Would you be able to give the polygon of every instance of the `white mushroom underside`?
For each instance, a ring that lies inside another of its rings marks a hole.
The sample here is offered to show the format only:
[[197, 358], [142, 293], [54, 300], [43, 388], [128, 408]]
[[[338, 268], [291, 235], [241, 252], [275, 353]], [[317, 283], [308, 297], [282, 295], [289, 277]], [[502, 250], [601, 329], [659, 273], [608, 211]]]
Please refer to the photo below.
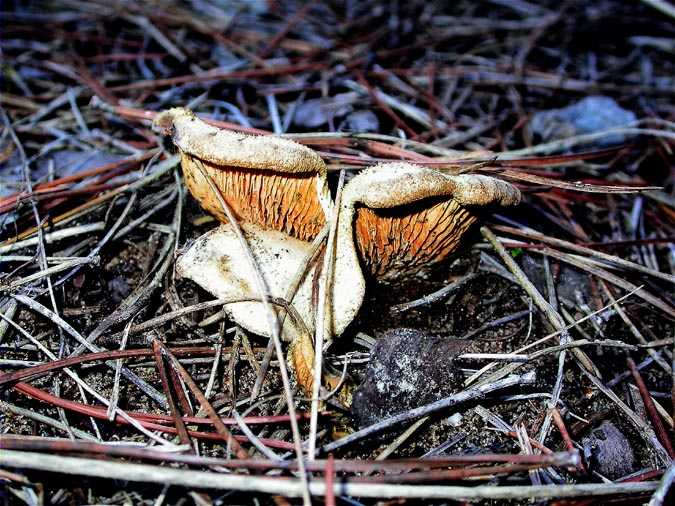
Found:
[[[176, 265], [176, 272], [179, 277], [190, 279], [217, 298], [225, 300], [260, 298], [254, 271], [235, 233], [229, 224], [224, 224], [200, 237], [179, 256]], [[289, 288], [299, 270], [305, 270], [311, 248], [310, 243], [293, 238], [281, 232], [260, 229], [248, 224], [242, 226], [250, 248], [267, 286], [270, 297], [287, 300]], [[270, 336], [270, 330], [266, 311], [261, 301], [228, 303], [224, 307], [229, 317], [244, 328], [259, 335]], [[363, 280], [359, 272], [351, 282], [343, 279], [340, 286], [347, 285], [351, 294], [342, 293], [334, 308], [334, 330], [339, 335], [353, 318], [361, 301], [344, 304], [349, 299], [362, 296], [363, 291], [348, 285], [363, 285]], [[315, 268], [306, 275], [292, 301], [293, 306], [311, 332], [314, 327], [314, 308], [312, 302], [312, 289]], [[298, 329], [289, 316], [284, 323], [284, 339], [293, 339]], [[284, 315], [284, 309], [276, 306], [280, 317]]]
[[[255, 273], [232, 227], [226, 223], [198, 238], [177, 260], [177, 275], [190, 279], [216, 297], [225, 300], [260, 298]], [[295, 275], [309, 253], [309, 243], [294, 239], [280, 232], [259, 230], [248, 225], [245, 231], [248, 243], [271, 296], [284, 299]], [[225, 310], [231, 318], [247, 330], [262, 335], [270, 335], [268, 319], [263, 304], [257, 301], [226, 304]], [[312, 329], [311, 298], [311, 272], [300, 287], [292, 304], [308, 325]], [[279, 316], [284, 313], [278, 309]]]

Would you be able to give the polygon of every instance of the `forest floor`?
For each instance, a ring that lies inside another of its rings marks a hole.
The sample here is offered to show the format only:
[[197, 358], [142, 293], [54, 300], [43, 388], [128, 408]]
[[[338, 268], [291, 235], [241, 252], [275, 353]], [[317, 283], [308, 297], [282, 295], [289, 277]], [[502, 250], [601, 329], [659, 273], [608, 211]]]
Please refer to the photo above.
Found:
[[[10, 504], [330, 504], [549, 503], [553, 504], [668, 503], [674, 469], [675, 363], [675, 13], [667, 2], [486, 0], [482, 2], [287, 2], [232, 0], [116, 2], [61, 0], [2, 2], [0, 127], [0, 498]], [[483, 211], [455, 254], [404, 279], [369, 279], [360, 312], [342, 335], [333, 337], [313, 365], [324, 377], [321, 402], [312, 402], [288, 363], [288, 342], [278, 356], [272, 340], [246, 331], [227, 316], [221, 301], [175, 272], [175, 261], [195, 239], [218, 225], [185, 188], [176, 147], [151, 126], [156, 113], [180, 105], [222, 128], [245, 133], [282, 135], [316, 150], [326, 163], [331, 192], [370, 165], [402, 160], [450, 174], [484, 174], [508, 181], [522, 192], [521, 205]]]

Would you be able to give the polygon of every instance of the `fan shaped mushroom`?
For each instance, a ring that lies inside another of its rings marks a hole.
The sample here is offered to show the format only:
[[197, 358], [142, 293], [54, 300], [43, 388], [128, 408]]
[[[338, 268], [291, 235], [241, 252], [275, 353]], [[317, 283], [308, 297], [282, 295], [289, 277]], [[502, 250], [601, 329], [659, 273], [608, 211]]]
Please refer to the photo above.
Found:
[[457, 250], [463, 235], [478, 218], [480, 208], [489, 205], [514, 205], [520, 202], [520, 191], [510, 183], [485, 175], [450, 175], [431, 169], [403, 162], [378, 164], [356, 175], [344, 189], [338, 222], [333, 297], [339, 297], [349, 293], [351, 303], [348, 307], [350, 314], [356, 314], [363, 299], [364, 280], [354, 278], [363, 276], [361, 266], [374, 278], [386, 280], [415, 273], [425, 266], [442, 261]]
[[[477, 219], [480, 207], [495, 205], [508, 206], [520, 202], [520, 192], [512, 185], [504, 181], [484, 175], [450, 175], [431, 169], [407, 163], [398, 162], [378, 165], [361, 173], [352, 180], [346, 192], [343, 207], [347, 213], [343, 221], [345, 228], [350, 228], [350, 221], [355, 221], [355, 238], [359, 253], [368, 271], [378, 279], [387, 279], [412, 274], [424, 266], [441, 261], [457, 250], [462, 236]], [[351, 218], [349, 213], [355, 213], [355, 219]]]
[[[326, 224], [331, 207], [325, 165], [316, 152], [292, 141], [270, 136], [250, 136], [217, 129], [201, 121], [186, 109], [171, 109], [158, 116], [155, 123], [172, 137], [180, 151], [186, 184], [199, 203], [223, 222], [227, 221], [220, 203], [204, 176], [209, 177], [237, 218], [272, 296], [284, 298], [298, 271], [304, 268], [311, 251], [310, 243]], [[413, 273], [428, 264], [441, 261], [456, 250], [464, 233], [478, 217], [480, 207], [488, 205], [512, 205], [520, 201], [520, 192], [509, 183], [483, 175], [448, 175], [436, 170], [400, 162], [376, 165], [358, 174], [344, 188], [338, 211], [330, 312], [327, 319], [333, 333], [339, 335], [354, 318], [363, 301], [366, 275], [384, 279]], [[230, 223], [224, 224], [200, 237], [177, 260], [177, 274], [191, 279], [216, 296], [222, 298], [256, 298], [255, 277]], [[263, 336], [269, 332], [261, 303], [239, 302], [226, 307], [228, 314], [243, 327]], [[312, 268], [300, 285], [292, 301], [293, 306], [308, 325], [313, 326], [313, 288], [317, 269]]]

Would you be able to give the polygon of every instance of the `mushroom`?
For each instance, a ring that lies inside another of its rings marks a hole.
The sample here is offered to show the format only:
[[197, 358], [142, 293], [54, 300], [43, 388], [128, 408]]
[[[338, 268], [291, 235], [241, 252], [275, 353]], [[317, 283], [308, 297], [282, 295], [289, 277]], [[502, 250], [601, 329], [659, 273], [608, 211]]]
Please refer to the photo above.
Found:
[[[235, 216], [264, 279], [270, 296], [284, 299], [297, 273], [304, 268], [312, 250], [310, 241], [318, 235], [326, 223], [325, 217], [331, 205], [324, 162], [316, 152], [295, 142], [271, 136], [254, 136], [235, 133], [210, 126], [185, 108], [174, 108], [159, 114], [154, 125], [172, 138], [180, 153], [185, 182], [191, 193], [204, 209], [217, 217], [224, 224], [197, 239], [177, 260], [176, 271], [179, 276], [191, 279], [215, 296], [224, 299], [258, 298], [254, 272], [218, 199], [206, 178], [210, 178]], [[245, 328], [260, 335], [270, 335], [262, 304], [254, 301], [228, 304], [225, 309], [231, 318]], [[313, 326], [312, 288], [316, 272], [310, 271], [300, 284], [291, 303], [308, 326]], [[335, 311], [334, 328], [342, 331], [354, 316]]]
[[[177, 273], [192, 280], [217, 297], [227, 299], [256, 297], [255, 275], [204, 173], [208, 175], [236, 216], [272, 297], [285, 298], [298, 272], [305, 268], [312, 251], [311, 241], [320, 233], [332, 211], [324, 163], [315, 151], [291, 141], [271, 136], [252, 136], [220, 130], [201, 121], [186, 109], [177, 108], [161, 113], [154, 122], [169, 135], [180, 151], [185, 181], [192, 194], [204, 208], [225, 223], [197, 239], [177, 260]], [[441, 261], [456, 251], [463, 235], [478, 217], [481, 207], [489, 205], [511, 205], [520, 202], [520, 192], [509, 183], [485, 175], [450, 175], [431, 169], [407, 163], [398, 162], [377, 165], [363, 171], [346, 184], [338, 207], [335, 252], [330, 310], [325, 319], [333, 334], [340, 335], [358, 312], [364, 297], [367, 275], [381, 280], [412, 274], [428, 264]], [[262, 305], [254, 301], [230, 304], [225, 308], [231, 318], [248, 330], [263, 335], [270, 335]], [[314, 327], [313, 287], [320, 270], [312, 266], [290, 302], [308, 326]]]
[[[489, 176], [468, 174], [462, 175], [449, 175], [439, 171], [407, 163], [399, 162], [381, 164], [365, 171], [353, 178], [345, 195], [342, 208], [346, 214], [342, 220], [345, 230], [351, 226], [351, 221], [355, 221], [355, 236], [360, 256], [370, 273], [378, 279], [391, 279], [412, 274], [427, 265], [442, 261], [457, 250], [463, 235], [478, 218], [481, 207], [492, 205], [504, 206], [517, 204], [520, 200], [520, 192], [511, 184]], [[356, 214], [355, 220], [349, 214]]]
[[361, 266], [375, 279], [390, 280], [402, 276], [410, 276], [426, 266], [442, 261], [456, 251], [464, 234], [478, 218], [481, 207], [492, 205], [513, 205], [520, 202], [520, 191], [508, 182], [484, 175], [449, 175], [436, 170], [404, 162], [380, 164], [365, 170], [353, 178], [345, 188], [339, 212], [333, 298], [349, 294], [351, 303], [348, 308], [350, 314], [356, 314], [363, 299], [365, 286]]
[[319, 155], [311, 149], [292, 141], [272, 136], [255, 136], [236, 133], [214, 127], [197, 118], [190, 110], [183, 108], [173, 108], [158, 115], [154, 123], [166, 134], [171, 135], [174, 143], [179, 149], [185, 182], [191, 193], [203, 208], [223, 222], [228, 222], [225, 213], [197, 165], [201, 164], [241, 223], [257, 224], [263, 229], [280, 231], [301, 240], [309, 240], [318, 234], [325, 222], [323, 208], [328, 208], [330, 199], [326, 179], [326, 167]]

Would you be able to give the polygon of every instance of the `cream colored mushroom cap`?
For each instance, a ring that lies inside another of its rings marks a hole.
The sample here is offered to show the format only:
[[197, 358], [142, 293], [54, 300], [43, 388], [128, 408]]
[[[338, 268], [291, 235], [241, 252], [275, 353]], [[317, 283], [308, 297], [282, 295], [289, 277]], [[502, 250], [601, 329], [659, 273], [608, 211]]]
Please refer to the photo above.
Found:
[[152, 125], [166, 135], [171, 135], [173, 142], [182, 152], [216, 165], [292, 173], [325, 173], [325, 165], [319, 154], [307, 147], [293, 141], [274, 136], [260, 136], [243, 134], [217, 128], [197, 118], [191, 110], [184, 108], [173, 108], [158, 114]]
[[[224, 224], [204, 234], [179, 255], [176, 263], [178, 276], [190, 279], [217, 298], [224, 299], [259, 299], [256, 283], [256, 275], [230, 224]], [[310, 243], [296, 239], [278, 231], [264, 230], [249, 224], [242, 224], [242, 229], [267, 287], [270, 297], [286, 299], [288, 290], [297, 272], [303, 270], [311, 248]], [[353, 319], [358, 309], [351, 304], [351, 298], [364, 281], [359, 271], [346, 277], [340, 285], [343, 291], [334, 295], [331, 325], [337, 335], [341, 334]], [[244, 328], [259, 335], [271, 337], [265, 306], [259, 301], [228, 303], [223, 307], [231, 319]], [[314, 329], [314, 305], [312, 301], [312, 288], [315, 283], [316, 270], [312, 269], [306, 275], [292, 301], [289, 301], [310, 332]], [[291, 318], [285, 318], [283, 336], [291, 340], [299, 329]], [[284, 315], [284, 309], [278, 308], [277, 314]]]
[[488, 205], [492, 204], [506, 206], [518, 204], [521, 198], [520, 191], [510, 183], [490, 176], [472, 174], [450, 175], [434, 169], [404, 162], [382, 163], [365, 170], [353, 178], [345, 194], [345, 201], [360, 202], [371, 208], [388, 208], [402, 206], [431, 197], [449, 197], [463, 205]]

